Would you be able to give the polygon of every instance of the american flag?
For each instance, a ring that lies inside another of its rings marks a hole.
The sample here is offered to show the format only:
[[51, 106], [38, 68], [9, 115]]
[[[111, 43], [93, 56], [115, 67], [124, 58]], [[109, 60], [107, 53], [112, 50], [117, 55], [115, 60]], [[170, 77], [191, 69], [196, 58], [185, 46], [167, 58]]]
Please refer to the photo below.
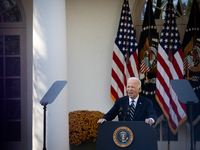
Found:
[[113, 54], [112, 68], [111, 77], [111, 97], [114, 101], [119, 98], [125, 95], [126, 91], [126, 80], [130, 77], [139, 77], [138, 53], [138, 48], [137, 43], [135, 37], [135, 33], [132, 21], [131, 13], [130, 10], [128, 0], [124, 0], [123, 6], [122, 7], [121, 16], [118, 29], [117, 36], [115, 40]]
[[184, 68], [184, 70], [190, 70], [194, 65], [193, 61], [190, 55], [186, 56], [188, 57], [185, 57], [183, 66]]
[[141, 73], [145, 73], [149, 71], [150, 71], [150, 65], [151, 67], [150, 63], [146, 58], [146, 56], [142, 61], [140, 67], [140, 71]]
[[158, 102], [163, 111], [163, 112], [168, 120], [168, 124], [173, 134], [177, 134], [179, 126], [186, 120], [187, 120], [186, 109], [186, 105], [180, 102], [177, 96], [170, 83], [170, 80], [175, 79], [183, 79], [183, 63], [182, 56], [183, 58], [182, 48], [180, 43], [180, 39], [175, 17], [173, 7], [173, 5], [169, 3], [167, 4], [165, 22], [162, 31], [158, 48], [157, 67], [156, 91], [156, 99]]

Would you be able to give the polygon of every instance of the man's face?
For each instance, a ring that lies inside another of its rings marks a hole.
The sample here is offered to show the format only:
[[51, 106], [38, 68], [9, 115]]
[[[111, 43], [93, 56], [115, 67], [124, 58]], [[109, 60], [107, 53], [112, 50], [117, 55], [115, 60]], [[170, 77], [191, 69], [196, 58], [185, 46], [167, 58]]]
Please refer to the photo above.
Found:
[[136, 80], [128, 80], [127, 83], [127, 92], [128, 96], [132, 99], [134, 99], [138, 96], [141, 89], [141, 87], [138, 88], [138, 83], [139, 85], [138, 80], [134, 79]]

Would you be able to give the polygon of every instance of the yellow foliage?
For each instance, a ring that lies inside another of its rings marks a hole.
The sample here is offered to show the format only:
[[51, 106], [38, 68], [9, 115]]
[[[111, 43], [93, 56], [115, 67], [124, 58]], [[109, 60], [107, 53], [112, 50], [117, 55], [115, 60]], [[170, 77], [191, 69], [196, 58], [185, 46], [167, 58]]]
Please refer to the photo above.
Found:
[[69, 113], [69, 140], [70, 144], [73, 144], [78, 145], [82, 143], [83, 142], [88, 141], [86, 142], [90, 141], [95, 143], [97, 138], [98, 126], [97, 121], [101, 118], [103, 117], [104, 113], [97, 111], [79, 110], [78, 111], [74, 111]]

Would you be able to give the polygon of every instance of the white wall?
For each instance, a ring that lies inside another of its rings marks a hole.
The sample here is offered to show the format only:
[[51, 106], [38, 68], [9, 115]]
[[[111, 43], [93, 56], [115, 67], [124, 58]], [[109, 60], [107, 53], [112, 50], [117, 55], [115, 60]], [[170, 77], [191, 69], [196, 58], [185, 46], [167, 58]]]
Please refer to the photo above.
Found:
[[[66, 26], [66, 15], [65, 0], [33, 0], [33, 150], [38, 150], [43, 148], [43, 108], [39, 102], [50, 87], [56, 80], [67, 80], [67, 53]], [[67, 84], [52, 104], [47, 105], [47, 133], [46, 146], [48, 150], [64, 150], [68, 149], [69, 145], [68, 140], [69, 140], [68, 131], [68, 121]]]
[[117, 33], [120, 16], [123, 0], [67, 0], [67, 32], [68, 46], [67, 44], [68, 52], [68, 91], [69, 111], [80, 110], [97, 110], [106, 113], [111, 107], [114, 103], [110, 97], [111, 66], [112, 60], [112, 54], [114, 43]]

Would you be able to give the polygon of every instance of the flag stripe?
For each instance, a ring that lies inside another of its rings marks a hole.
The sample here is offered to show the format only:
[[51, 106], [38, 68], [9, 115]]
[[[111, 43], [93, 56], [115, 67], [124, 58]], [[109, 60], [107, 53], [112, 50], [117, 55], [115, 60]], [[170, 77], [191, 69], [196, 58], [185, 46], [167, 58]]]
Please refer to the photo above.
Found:
[[[122, 8], [120, 20], [116, 39], [115, 40], [113, 52], [112, 70], [111, 73], [111, 97], [114, 101], [118, 98], [124, 96], [126, 93], [126, 82], [127, 78], [136, 76], [137, 78], [139, 75], [138, 62], [137, 47], [137, 43], [135, 37], [134, 29], [133, 27], [131, 14], [130, 12], [128, 0], [124, 0], [124, 2]], [[125, 63], [129, 61], [129, 64]], [[126, 56], [128, 55], [129, 57]]]
[[[122, 54], [120, 53], [118, 53], [117, 55], [116, 50], [117, 49], [119, 48], [117, 48], [116, 47], [114, 52], [113, 50], [113, 60], [115, 63], [116, 64], [116, 68], [118, 68], [124, 76], [124, 72], [123, 74], [124, 70], [124, 63], [123, 65], [124, 58]], [[117, 50], [118, 51], [120, 50]]]
[[[165, 22], [163, 26], [163, 29], [161, 34], [160, 41], [158, 48], [157, 65], [157, 69], [156, 90], [156, 99], [161, 107], [165, 115], [168, 120], [168, 123], [171, 130], [174, 134], [176, 134], [180, 125], [187, 119], [186, 112], [186, 105], [181, 103], [172, 87], [171, 83], [169, 82], [173, 79], [183, 79], [183, 62], [182, 57], [183, 57], [178, 30], [176, 25], [176, 21], [174, 13], [171, 8], [173, 8], [172, 4], [168, 3], [167, 5]], [[169, 47], [172, 52], [173, 53], [168, 54], [169, 52]], [[167, 59], [170, 57], [174, 58], [171, 60]], [[172, 18], [168, 17], [172, 15]], [[171, 27], [170, 32], [169, 31], [170, 26]], [[169, 27], [169, 23], [171, 23], [171, 24]], [[170, 43], [167, 42], [170, 40]]]
[[113, 87], [112, 85], [111, 88], [111, 97], [114, 101], [116, 97], [118, 100], [119, 96], [118, 98], [118, 93], [116, 91]]
[[[123, 93], [122, 94], [123, 96], [124, 92], [123, 94], [124, 90], [124, 88], [123, 81], [122, 83], [119, 77], [113, 69], [112, 70], [112, 77], [114, 80], [116, 84], [114, 85], [116, 86], [113, 86], [116, 91]], [[119, 90], [120, 90], [121, 91], [119, 91]]]

